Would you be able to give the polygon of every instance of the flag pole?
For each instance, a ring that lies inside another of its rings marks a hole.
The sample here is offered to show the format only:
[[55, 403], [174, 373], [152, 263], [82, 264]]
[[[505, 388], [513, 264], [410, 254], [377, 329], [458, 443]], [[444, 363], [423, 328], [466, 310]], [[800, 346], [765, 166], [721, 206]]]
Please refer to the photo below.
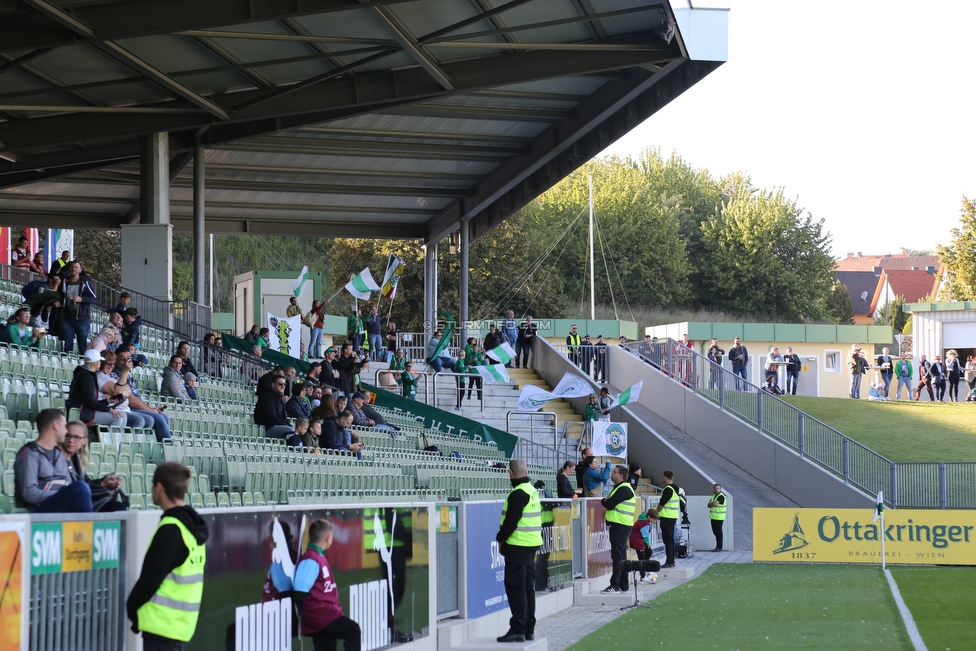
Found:
[[882, 510], [880, 514], [880, 525], [879, 536], [881, 540], [881, 565], [883, 570], [885, 570], [886, 566], [885, 546], [884, 523], [884, 510]]

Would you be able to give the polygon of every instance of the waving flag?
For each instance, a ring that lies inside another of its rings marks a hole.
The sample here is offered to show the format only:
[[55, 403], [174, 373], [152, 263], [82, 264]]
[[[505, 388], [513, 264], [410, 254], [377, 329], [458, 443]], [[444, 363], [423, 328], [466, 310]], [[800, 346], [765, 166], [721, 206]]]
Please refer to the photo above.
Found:
[[393, 299], [396, 294], [399, 281], [404, 269], [405, 264], [403, 260], [391, 254], [389, 258], [383, 283], [381, 290], [381, 294], [386, 298]]
[[304, 265], [297, 279], [292, 283], [293, 293], [296, 298], [301, 294], [304, 285], [308, 278], [308, 267]]
[[875, 523], [878, 519], [883, 517], [884, 504], [883, 497], [883, 491], [879, 490], [876, 497], [876, 503], [875, 512], [873, 520]]
[[368, 267], [367, 267], [344, 286], [356, 299], [368, 300], [372, 291], [378, 291], [380, 288], [374, 280]]
[[504, 382], [510, 382], [510, 378], [504, 366], [499, 364], [499, 365], [476, 366], [472, 369], [481, 375], [487, 383]]
[[615, 407], [622, 406], [638, 400], [642, 386], [642, 381], [641, 381], [619, 394], [616, 401], [612, 406]]
[[508, 364], [513, 358], [514, 360], [516, 354], [514, 350], [508, 342], [504, 342], [502, 345], [487, 351], [486, 354], [491, 358], [503, 364]]
[[587, 396], [594, 391], [585, 379], [568, 371], [552, 391], [553, 396], [560, 398], [575, 398]]
[[537, 411], [546, 403], [556, 398], [551, 392], [533, 385], [524, 385], [519, 395], [518, 404], [519, 410], [524, 411]]

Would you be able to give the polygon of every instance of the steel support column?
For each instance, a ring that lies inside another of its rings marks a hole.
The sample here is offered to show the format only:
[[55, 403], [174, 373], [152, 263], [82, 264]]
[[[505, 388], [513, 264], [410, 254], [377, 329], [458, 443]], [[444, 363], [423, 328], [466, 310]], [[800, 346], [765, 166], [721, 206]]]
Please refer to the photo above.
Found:
[[436, 330], [437, 322], [437, 244], [430, 242], [424, 245], [425, 284], [424, 303], [424, 331], [428, 336]]
[[193, 152], [193, 301], [201, 305], [206, 303], [206, 266], [205, 189], [205, 171], [204, 150], [203, 146], [195, 146]]
[[169, 177], [169, 136], [165, 131], [142, 136], [140, 159], [141, 166], [140, 195], [141, 206], [140, 219], [141, 224], [170, 224]]
[[459, 278], [459, 315], [462, 348], [468, 338], [469, 302], [469, 218], [460, 219], [459, 240], [460, 267]]

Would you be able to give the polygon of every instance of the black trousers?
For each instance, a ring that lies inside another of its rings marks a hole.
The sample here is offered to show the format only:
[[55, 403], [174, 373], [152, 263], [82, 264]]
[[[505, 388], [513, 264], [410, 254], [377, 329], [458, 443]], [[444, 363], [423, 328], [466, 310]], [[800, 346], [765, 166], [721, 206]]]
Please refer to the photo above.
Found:
[[470, 377], [468, 384], [468, 394], [467, 396], [470, 401], [472, 394], [472, 389], [476, 387], [478, 394], [477, 393], [479, 401], [482, 397], [482, 377]]
[[532, 547], [520, 547], [506, 544], [503, 549], [506, 562], [504, 577], [504, 584], [511, 612], [509, 632], [519, 634], [534, 633], [536, 621], [535, 614], [535, 555], [538, 548]]
[[716, 549], [721, 550], [723, 549], [723, 544], [724, 540], [723, 535], [723, 528], [724, 520], [719, 520], [711, 519], [710, 521], [713, 534], [716, 540]]
[[626, 592], [629, 588], [629, 584], [627, 572], [623, 568], [623, 564], [626, 560], [626, 556], [628, 545], [630, 532], [632, 527], [625, 525], [613, 523], [608, 523], [611, 552], [612, 566], [612, 573], [610, 581], [610, 586]]
[[666, 559], [665, 564], [671, 564], [675, 563], [675, 531], [677, 519], [669, 518], [659, 518], [661, 532], [666, 552]]
[[143, 647], [144, 651], [183, 651], [185, 648], [185, 642], [175, 640], [150, 633], [144, 631], [142, 634], [143, 638]]
[[344, 651], [361, 651], [361, 629], [357, 623], [346, 616], [341, 616], [323, 629], [313, 634], [312, 637], [315, 651], [336, 651], [338, 638], [344, 640]]
[[[646, 548], [642, 550], [636, 550], [636, 554], [639, 561], [646, 561], [651, 560], [651, 548]], [[646, 577], [646, 573], [642, 570], [640, 573], [640, 578], [643, 579]]]

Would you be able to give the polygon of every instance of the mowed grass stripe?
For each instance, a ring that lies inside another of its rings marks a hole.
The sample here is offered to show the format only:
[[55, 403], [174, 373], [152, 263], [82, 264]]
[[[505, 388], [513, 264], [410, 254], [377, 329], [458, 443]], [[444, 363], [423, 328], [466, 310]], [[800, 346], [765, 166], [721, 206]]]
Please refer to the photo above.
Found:
[[888, 566], [899, 587], [900, 592], [913, 617], [923, 640], [930, 651], [943, 650], [962, 651], [976, 648], [976, 623], [974, 619], [976, 608], [976, 567], [902, 567]]
[[861, 651], [867, 648], [911, 651], [912, 647], [880, 566], [818, 565], [715, 564], [699, 577], [649, 602], [649, 607], [636, 609], [582, 639], [569, 649], [573, 651], [609, 651], [613, 649], [656, 648], [679, 648], [683, 651], [778, 649], [821, 649]]

